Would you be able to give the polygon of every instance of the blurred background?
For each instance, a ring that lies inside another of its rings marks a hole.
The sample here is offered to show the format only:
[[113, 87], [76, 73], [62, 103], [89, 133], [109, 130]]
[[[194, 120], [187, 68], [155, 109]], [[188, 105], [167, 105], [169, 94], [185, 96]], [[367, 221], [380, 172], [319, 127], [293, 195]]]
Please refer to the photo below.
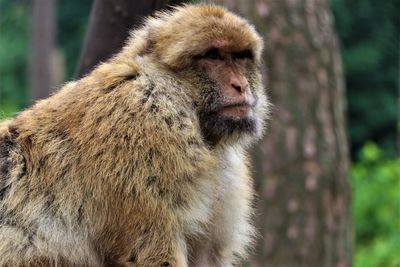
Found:
[[[350, 163], [348, 177], [351, 187], [352, 203], [350, 208], [352, 225], [352, 236], [354, 237], [353, 262], [355, 267], [389, 267], [400, 266], [400, 159], [399, 155], [400, 143], [399, 68], [400, 0], [331, 0], [328, 4], [333, 18], [332, 22], [339, 40], [344, 72], [345, 94], [345, 117]], [[25, 108], [29, 107], [35, 100], [45, 97], [55, 91], [65, 82], [75, 78], [93, 1], [89, 0], [49, 1], [0, 0], [0, 120], [13, 116]], [[241, 6], [256, 3], [258, 11], [262, 13], [266, 6], [260, 1], [242, 1]], [[251, 266], [263, 266], [260, 262]], [[321, 266], [332, 266], [321, 262]]]

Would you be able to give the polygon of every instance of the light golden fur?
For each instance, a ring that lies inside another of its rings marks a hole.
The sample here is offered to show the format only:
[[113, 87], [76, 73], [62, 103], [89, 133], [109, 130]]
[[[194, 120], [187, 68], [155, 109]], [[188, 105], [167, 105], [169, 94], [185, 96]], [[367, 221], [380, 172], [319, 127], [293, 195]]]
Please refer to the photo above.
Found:
[[263, 42], [252, 27], [244, 20], [217, 6], [188, 6], [175, 8], [173, 12], [159, 13], [147, 20], [143, 27], [133, 32], [125, 47], [111, 59], [101, 64], [83, 79], [66, 84], [60, 91], [0, 125], [0, 213], [0, 266], [128, 266], [131, 262], [135, 266], [232, 266], [246, 256], [254, 231], [250, 222], [253, 191], [245, 149], [261, 132], [266, 103], [259, 73], [253, 75], [253, 90], [259, 99], [256, 110], [260, 118], [258, 132], [254, 135], [233, 136], [212, 147], [206, 144], [202, 136], [193, 101], [198, 97], [199, 85], [189, 83], [185, 78], [187, 74], [177, 75], [178, 71], [190, 67], [192, 57], [204, 51], [213, 42], [222, 40], [234, 49], [250, 48], [258, 66]]

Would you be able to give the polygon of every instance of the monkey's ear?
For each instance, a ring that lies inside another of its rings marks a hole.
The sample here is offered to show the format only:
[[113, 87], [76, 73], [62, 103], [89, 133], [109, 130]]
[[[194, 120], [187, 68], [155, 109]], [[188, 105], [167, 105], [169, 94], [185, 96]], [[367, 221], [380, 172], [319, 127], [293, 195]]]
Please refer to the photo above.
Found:
[[151, 31], [152, 26], [151, 28], [148, 24], [147, 26], [137, 30], [135, 30], [130, 33], [130, 37], [127, 41], [121, 53], [125, 55], [125, 57], [134, 59], [138, 56], [145, 55], [143, 54], [151, 53], [154, 42], [152, 38], [150, 37], [152, 36]]
[[142, 28], [131, 32], [130, 36], [122, 50], [122, 51], [106, 62], [101, 64], [94, 70], [92, 75], [96, 80], [101, 82], [101, 86], [105, 89], [111, 89], [117, 86], [127, 80], [131, 80], [138, 76], [140, 67], [137, 61], [138, 56], [151, 52], [152, 46], [152, 42], [150, 36], [150, 26], [146, 26]]
[[112, 89], [124, 82], [128, 80], [131, 80], [137, 77], [139, 73], [138, 72], [139, 68], [137, 63], [133, 59], [129, 60], [117, 58], [114, 58], [109, 61], [98, 66], [93, 72], [91, 76], [95, 79], [101, 83], [101, 87], [105, 89]]

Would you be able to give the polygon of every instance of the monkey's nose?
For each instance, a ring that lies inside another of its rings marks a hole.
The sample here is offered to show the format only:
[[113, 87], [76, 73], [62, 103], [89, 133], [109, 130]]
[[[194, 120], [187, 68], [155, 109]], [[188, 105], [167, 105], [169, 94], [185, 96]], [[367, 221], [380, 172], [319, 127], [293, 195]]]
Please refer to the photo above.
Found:
[[241, 92], [242, 92], [242, 86], [240, 84], [236, 83], [232, 83], [231, 85], [236, 91]]
[[237, 92], [241, 93], [245, 93], [249, 88], [248, 89], [249, 85], [248, 82], [245, 80], [241, 81], [233, 81], [232, 80], [231, 85]]

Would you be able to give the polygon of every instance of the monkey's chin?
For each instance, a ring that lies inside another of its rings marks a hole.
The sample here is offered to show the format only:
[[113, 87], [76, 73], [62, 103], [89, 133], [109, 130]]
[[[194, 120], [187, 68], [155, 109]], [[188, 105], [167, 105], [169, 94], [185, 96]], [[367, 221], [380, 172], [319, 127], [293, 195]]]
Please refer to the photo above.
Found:
[[200, 123], [203, 135], [205, 139], [210, 145], [215, 146], [221, 143], [226, 142], [239, 141], [242, 137], [246, 137], [247, 140], [250, 137], [256, 138], [259, 134], [260, 130], [260, 126], [257, 119], [251, 113], [245, 116], [236, 116], [239, 114], [232, 115], [234, 114], [225, 114], [216, 113], [200, 116]]

